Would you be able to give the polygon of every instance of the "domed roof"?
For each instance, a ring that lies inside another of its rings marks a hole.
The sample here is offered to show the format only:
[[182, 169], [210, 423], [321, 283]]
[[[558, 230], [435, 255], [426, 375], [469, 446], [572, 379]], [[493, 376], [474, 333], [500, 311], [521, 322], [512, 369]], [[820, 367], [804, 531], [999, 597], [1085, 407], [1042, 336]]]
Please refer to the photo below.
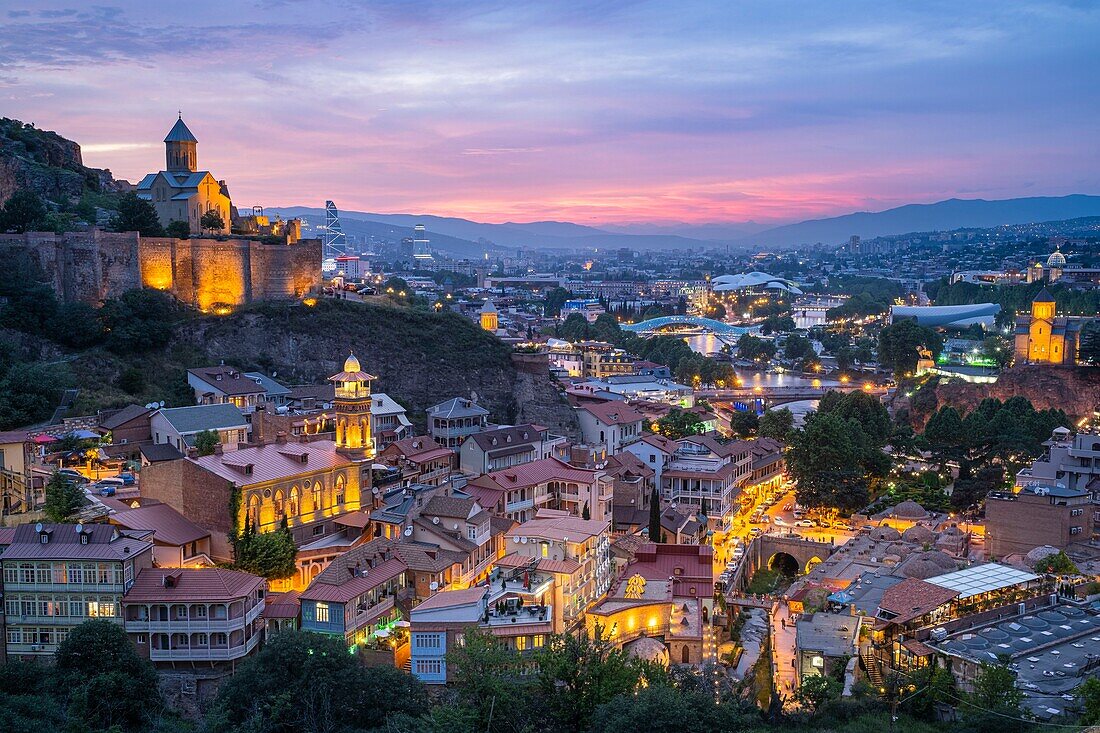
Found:
[[956, 563], [950, 556], [940, 551], [929, 551], [916, 554], [911, 556], [898, 566], [898, 574], [908, 578], [925, 579], [956, 570]]
[[916, 544], [925, 544], [933, 541], [934, 535], [932, 531], [922, 525], [914, 525], [906, 529], [902, 534], [902, 540]]
[[625, 649], [628, 654], [638, 659], [660, 664], [666, 667], [669, 665], [669, 652], [665, 645], [657, 639], [650, 637], [641, 637], [627, 644]]
[[1066, 258], [1060, 251], [1056, 250], [1047, 258], [1047, 267], [1054, 267], [1061, 268], [1066, 265]]
[[1039, 562], [1048, 556], [1057, 554], [1059, 551], [1058, 549], [1049, 545], [1034, 548], [1025, 555], [1025, 559], [1028, 564], [1033, 567]]
[[914, 519], [927, 517], [928, 512], [918, 503], [911, 500], [905, 500], [894, 506], [890, 513], [896, 517]]
[[870, 535], [872, 539], [880, 541], [895, 542], [901, 538], [901, 533], [896, 529], [887, 525], [883, 525], [871, 531]]
[[361, 366], [359, 360], [355, 357], [354, 353], [351, 353], [344, 363], [343, 371], [351, 373], [361, 371]]

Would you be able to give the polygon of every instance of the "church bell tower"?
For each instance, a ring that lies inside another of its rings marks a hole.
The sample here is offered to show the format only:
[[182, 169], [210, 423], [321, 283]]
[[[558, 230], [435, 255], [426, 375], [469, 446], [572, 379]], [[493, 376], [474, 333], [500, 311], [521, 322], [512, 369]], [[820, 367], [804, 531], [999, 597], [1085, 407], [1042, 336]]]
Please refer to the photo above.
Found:
[[164, 140], [166, 147], [166, 171], [188, 173], [197, 171], [197, 140], [182, 120], [181, 115]]
[[335, 434], [336, 450], [352, 459], [361, 460], [373, 459], [375, 453], [371, 431], [371, 396], [370, 383], [375, 377], [362, 371], [360, 363], [352, 353], [344, 363], [343, 371], [329, 378], [335, 385], [335, 397], [334, 402], [336, 427]]

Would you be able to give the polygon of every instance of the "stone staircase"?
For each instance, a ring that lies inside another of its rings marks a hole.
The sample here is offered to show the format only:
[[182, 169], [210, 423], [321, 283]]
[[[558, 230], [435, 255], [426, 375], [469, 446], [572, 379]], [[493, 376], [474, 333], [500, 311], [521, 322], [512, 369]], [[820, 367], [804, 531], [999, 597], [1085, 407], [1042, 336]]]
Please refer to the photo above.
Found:
[[881, 670], [877, 661], [870, 652], [862, 652], [860, 656], [867, 674], [869, 681], [877, 688], [882, 688], [884, 680]]

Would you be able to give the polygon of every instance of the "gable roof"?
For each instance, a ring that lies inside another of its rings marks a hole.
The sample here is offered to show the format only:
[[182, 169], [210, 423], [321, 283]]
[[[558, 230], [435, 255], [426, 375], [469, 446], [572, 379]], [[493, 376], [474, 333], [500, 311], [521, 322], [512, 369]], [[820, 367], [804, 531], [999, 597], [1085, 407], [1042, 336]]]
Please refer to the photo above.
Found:
[[947, 603], [959, 595], [958, 591], [942, 587], [916, 578], [908, 578], [885, 590], [878, 608], [894, 616], [889, 620], [900, 624], [922, 616]]
[[387, 456], [395, 456], [399, 455], [412, 462], [422, 462], [452, 455], [452, 451], [439, 445], [431, 436], [422, 435], [403, 439], [392, 443], [383, 450], [380, 455]]
[[143, 457], [151, 463], [174, 460], [179, 459], [184, 457], [183, 453], [170, 444], [165, 443], [163, 444], [144, 444], [140, 446], [140, 452]]
[[596, 477], [596, 471], [574, 467], [554, 457], [547, 457], [486, 474], [495, 484], [506, 490], [536, 485], [551, 480], [574, 481], [580, 483], [592, 483]]
[[[219, 455], [215, 454], [186, 459], [229, 481], [242, 485], [260, 483], [352, 465], [352, 460], [336, 452], [334, 441], [323, 440], [304, 443], [273, 443], [243, 448]], [[246, 470], [251, 465], [251, 474]], [[302, 461], [303, 454], [307, 460]]]
[[502, 427], [471, 435], [468, 440], [473, 440], [481, 450], [488, 451], [517, 445], [534, 443], [542, 440], [542, 431], [538, 426], [531, 424], [524, 424], [511, 427]]
[[1055, 299], [1046, 287], [1043, 287], [1033, 300], [1034, 303], [1040, 303], [1055, 302]]
[[675, 452], [679, 445], [675, 440], [666, 437], [659, 434], [646, 434], [641, 439], [641, 441], [656, 448], [664, 453], [671, 454]]
[[91, 559], [119, 561], [136, 556], [152, 547], [152, 543], [145, 538], [139, 538], [120, 533], [118, 527], [107, 524], [94, 524], [82, 525], [83, 532], [88, 538], [87, 544], [82, 544], [76, 530], [79, 525], [42, 523], [43, 530], [50, 535], [48, 543], [42, 544], [35, 524], [23, 524], [17, 528], [9, 546], [2, 555], [3, 560], [47, 558], [52, 559]]
[[428, 408], [427, 413], [430, 417], [447, 418], [474, 417], [487, 416], [489, 411], [481, 407], [471, 400], [460, 397], [456, 397]]
[[612, 400], [614, 401], [601, 402], [582, 405], [578, 409], [588, 412], [600, 422], [606, 425], [626, 424], [644, 421], [644, 416], [639, 411], [627, 405], [622, 400]]
[[355, 563], [348, 564], [353, 560], [359, 561], [366, 557], [356, 552], [370, 545], [368, 544], [352, 550], [339, 557], [320, 574], [300, 596], [301, 600], [327, 601], [345, 603], [366, 592], [404, 573], [408, 569], [403, 560], [393, 557], [371, 567], [367, 563], [361, 562], [358, 573], [353, 574]]
[[481, 510], [475, 499], [441, 495], [437, 494], [430, 499], [421, 511], [421, 515], [455, 518], [466, 520], [477, 515]]
[[153, 532], [153, 539], [155, 543], [179, 546], [211, 536], [211, 532], [193, 523], [168, 504], [157, 503], [117, 512], [108, 518], [110, 522], [132, 530], [149, 530]]
[[148, 415], [152, 409], [139, 405], [133, 404], [127, 406], [108, 415], [99, 421], [99, 427], [106, 430], [113, 430], [131, 421]]
[[247, 421], [240, 409], [232, 404], [213, 404], [174, 408], [163, 408], [156, 412], [169, 422], [176, 431], [183, 435], [200, 432], [208, 429], [221, 430], [236, 428], [247, 428]]

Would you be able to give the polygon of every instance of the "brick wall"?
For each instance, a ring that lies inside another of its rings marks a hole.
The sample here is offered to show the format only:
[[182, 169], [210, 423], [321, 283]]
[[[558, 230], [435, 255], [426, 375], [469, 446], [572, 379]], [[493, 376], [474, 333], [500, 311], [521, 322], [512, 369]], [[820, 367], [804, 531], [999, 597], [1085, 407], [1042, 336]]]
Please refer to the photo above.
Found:
[[143, 498], [151, 499], [171, 505], [187, 518], [212, 533], [211, 552], [216, 559], [230, 560], [232, 556], [227, 534], [233, 528], [230, 513], [231, 486], [229, 482], [185, 459], [151, 464], [143, 469], [141, 479], [141, 489]]

